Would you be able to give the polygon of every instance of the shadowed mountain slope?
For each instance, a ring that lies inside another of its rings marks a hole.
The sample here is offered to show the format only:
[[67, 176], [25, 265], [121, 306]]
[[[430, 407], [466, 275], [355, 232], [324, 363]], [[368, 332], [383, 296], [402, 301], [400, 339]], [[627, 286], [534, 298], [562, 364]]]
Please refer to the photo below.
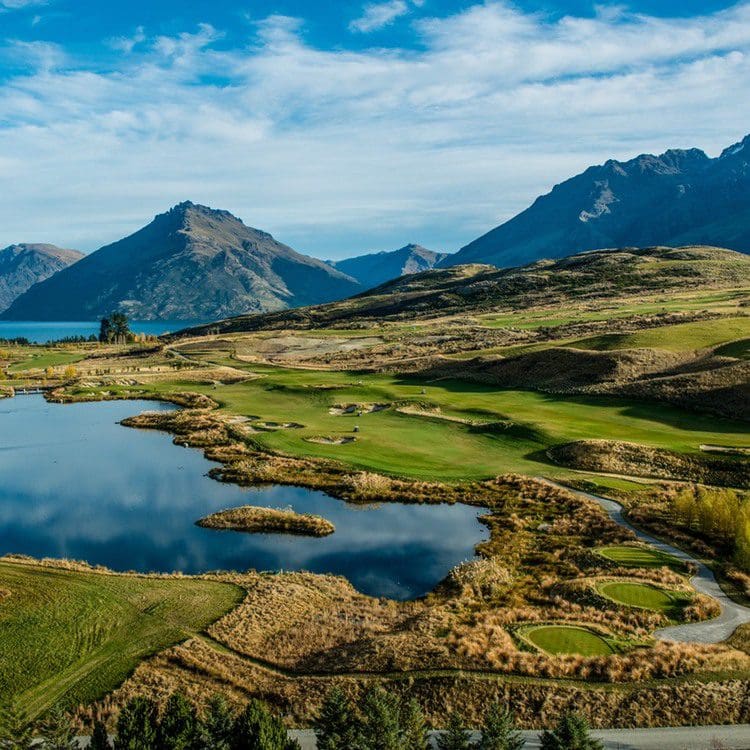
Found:
[[21, 295], [37, 283], [47, 279], [56, 273], [80, 260], [84, 255], [76, 250], [64, 249], [48, 244], [31, 244], [25, 243], [10, 246], [0, 250], [0, 312], [6, 309]]

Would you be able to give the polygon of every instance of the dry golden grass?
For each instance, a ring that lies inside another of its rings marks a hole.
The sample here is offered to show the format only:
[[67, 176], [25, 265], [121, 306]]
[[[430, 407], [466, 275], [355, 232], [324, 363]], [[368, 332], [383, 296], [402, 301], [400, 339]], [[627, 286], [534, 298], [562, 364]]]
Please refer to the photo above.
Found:
[[330, 535], [335, 531], [335, 526], [325, 518], [309, 514], [300, 514], [293, 511], [253, 506], [242, 506], [216, 512], [197, 521], [197, 525], [207, 528], [218, 529], [229, 529], [237, 531], [252, 533], [273, 533], [303, 535], [319, 537]]

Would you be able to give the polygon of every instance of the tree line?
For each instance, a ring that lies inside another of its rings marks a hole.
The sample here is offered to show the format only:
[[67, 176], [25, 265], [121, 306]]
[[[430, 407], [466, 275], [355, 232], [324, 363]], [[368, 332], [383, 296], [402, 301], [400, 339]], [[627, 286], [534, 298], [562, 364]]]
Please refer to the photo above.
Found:
[[[154, 700], [141, 696], [131, 699], [120, 711], [111, 740], [103, 721], [95, 720], [88, 750], [300, 750], [299, 742], [289, 737], [282, 719], [261, 701], [253, 699], [238, 711], [233, 710], [224, 696], [213, 696], [202, 713], [181, 693], [171, 695], [161, 710]], [[378, 687], [368, 690], [357, 704], [337, 688], [327, 694], [313, 724], [318, 750], [430, 750], [428, 724], [418, 703], [413, 699], [403, 699]], [[522, 734], [517, 730], [512, 713], [497, 702], [487, 708], [476, 740], [458, 711], [450, 714], [444, 731], [436, 737], [437, 750], [522, 750], [525, 744]], [[83, 750], [69, 716], [60, 710], [53, 710], [39, 728], [21, 720], [11, 709], [0, 713], [0, 749], [5, 750], [30, 750], [34, 747], [50, 750]], [[555, 727], [540, 733], [541, 750], [602, 750], [602, 743], [592, 738], [586, 720], [572, 712], [562, 716]]]

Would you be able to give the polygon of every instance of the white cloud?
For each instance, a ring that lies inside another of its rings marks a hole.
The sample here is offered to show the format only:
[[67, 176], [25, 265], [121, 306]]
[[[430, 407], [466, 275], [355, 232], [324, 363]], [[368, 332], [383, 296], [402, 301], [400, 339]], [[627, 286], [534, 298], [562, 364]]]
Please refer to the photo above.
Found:
[[136, 46], [142, 43], [146, 40], [145, 30], [143, 26], [139, 26], [131, 36], [124, 36], [116, 37], [110, 40], [109, 43], [112, 48], [123, 52], [130, 55]]
[[364, 7], [362, 16], [352, 21], [349, 25], [349, 29], [352, 31], [367, 33], [381, 29], [387, 26], [397, 19], [409, 13], [410, 9], [409, 3], [405, 0], [389, 0], [388, 2], [374, 3], [370, 3]]
[[529, 204], [537, 194], [592, 163], [673, 147], [701, 146], [715, 152], [745, 134], [750, 120], [750, 3], [695, 19], [660, 19], [620, 12], [556, 20], [524, 13], [503, 2], [489, 2], [448, 18], [420, 20], [421, 50], [320, 50], [305, 42], [299, 20], [281, 16], [265, 19], [248, 47], [230, 49], [216, 43], [222, 32], [207, 25], [174, 37], [142, 38], [111, 70], [96, 71], [88, 60], [74, 60], [58, 48], [17, 43], [4, 51], [17, 62], [20, 53], [31, 71], [0, 84], [0, 179], [7, 187], [0, 205], [0, 247], [15, 241], [45, 240], [89, 249], [137, 228], [155, 212], [186, 198], [229, 209], [301, 250], [327, 257], [414, 242], [452, 250]]
[[0, 8], [5, 8], [9, 10], [14, 10], [40, 6], [48, 4], [50, 0], [0, 0]]

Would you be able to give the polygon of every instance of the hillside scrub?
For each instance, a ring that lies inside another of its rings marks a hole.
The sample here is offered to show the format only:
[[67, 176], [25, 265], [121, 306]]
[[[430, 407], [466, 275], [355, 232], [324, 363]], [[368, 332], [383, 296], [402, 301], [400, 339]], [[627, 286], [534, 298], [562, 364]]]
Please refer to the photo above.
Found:
[[665, 479], [675, 479], [731, 487], [750, 488], [750, 461], [732, 457], [719, 458], [698, 454], [692, 455], [620, 441], [602, 440], [582, 440], [550, 448], [546, 454], [557, 463], [580, 470]]

